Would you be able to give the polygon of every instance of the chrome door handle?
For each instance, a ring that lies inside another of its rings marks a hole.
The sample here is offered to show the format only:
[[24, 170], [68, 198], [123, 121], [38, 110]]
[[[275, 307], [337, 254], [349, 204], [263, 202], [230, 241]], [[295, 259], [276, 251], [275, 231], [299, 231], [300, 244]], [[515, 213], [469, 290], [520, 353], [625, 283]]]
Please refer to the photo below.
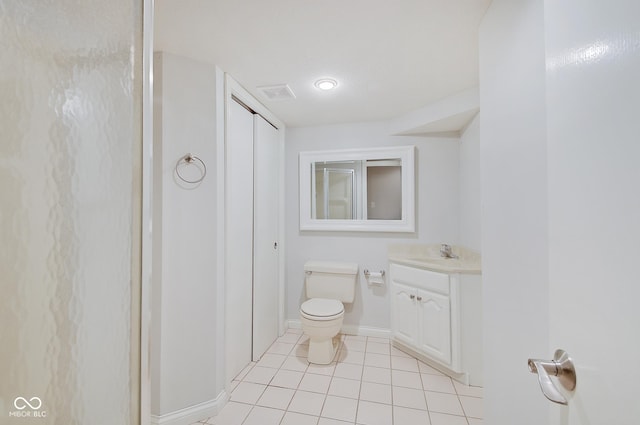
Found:
[[543, 393], [546, 398], [553, 402], [564, 405], [568, 404], [567, 400], [564, 396], [557, 388], [549, 375], [556, 376], [564, 389], [568, 391], [573, 391], [576, 386], [576, 374], [574, 365], [572, 360], [564, 350], [559, 349], [555, 352], [553, 360], [548, 361], [537, 359], [528, 359], [528, 365], [531, 373], [537, 373], [540, 386]]

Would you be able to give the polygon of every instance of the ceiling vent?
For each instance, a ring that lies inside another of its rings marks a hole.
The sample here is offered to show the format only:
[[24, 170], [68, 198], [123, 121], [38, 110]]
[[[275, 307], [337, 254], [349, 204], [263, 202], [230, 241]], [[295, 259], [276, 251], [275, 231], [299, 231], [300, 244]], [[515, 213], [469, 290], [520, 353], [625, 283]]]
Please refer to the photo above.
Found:
[[282, 85], [262, 86], [257, 88], [268, 100], [273, 101], [292, 100], [296, 98], [293, 92], [290, 87], [286, 84], [280, 84]]

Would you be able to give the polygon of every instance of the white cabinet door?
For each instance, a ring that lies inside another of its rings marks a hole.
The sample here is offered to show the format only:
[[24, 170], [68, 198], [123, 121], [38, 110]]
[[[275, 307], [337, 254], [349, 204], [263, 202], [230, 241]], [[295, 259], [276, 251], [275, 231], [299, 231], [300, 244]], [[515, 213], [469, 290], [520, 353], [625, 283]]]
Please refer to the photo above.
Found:
[[451, 323], [450, 298], [446, 296], [423, 290], [417, 290], [417, 304], [419, 335], [419, 349], [428, 355], [446, 364], [451, 364]]
[[416, 289], [400, 283], [392, 282], [391, 286], [392, 292], [392, 332], [395, 338], [405, 343], [416, 347], [418, 343], [418, 327], [415, 298], [416, 298]]

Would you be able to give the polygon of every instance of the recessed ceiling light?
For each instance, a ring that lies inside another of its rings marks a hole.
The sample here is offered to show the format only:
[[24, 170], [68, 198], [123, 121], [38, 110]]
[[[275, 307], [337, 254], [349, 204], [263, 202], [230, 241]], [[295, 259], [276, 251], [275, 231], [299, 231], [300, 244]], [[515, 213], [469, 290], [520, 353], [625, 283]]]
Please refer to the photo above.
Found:
[[315, 81], [314, 86], [319, 89], [325, 91], [331, 90], [337, 87], [338, 83], [336, 80], [328, 78], [325, 78]]

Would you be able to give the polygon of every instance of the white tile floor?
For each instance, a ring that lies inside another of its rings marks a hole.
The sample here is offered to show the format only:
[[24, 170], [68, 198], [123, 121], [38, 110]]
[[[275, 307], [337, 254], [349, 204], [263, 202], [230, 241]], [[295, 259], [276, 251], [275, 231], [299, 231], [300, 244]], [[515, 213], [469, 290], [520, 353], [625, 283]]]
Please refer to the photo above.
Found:
[[348, 424], [369, 425], [481, 425], [483, 416], [482, 388], [464, 386], [390, 345], [389, 339], [348, 335], [340, 337], [340, 347], [334, 363], [324, 366], [307, 364], [308, 340], [298, 329], [292, 329], [276, 341], [259, 361], [248, 366], [233, 381], [230, 401], [217, 416], [203, 420], [193, 425], [344, 425]]

